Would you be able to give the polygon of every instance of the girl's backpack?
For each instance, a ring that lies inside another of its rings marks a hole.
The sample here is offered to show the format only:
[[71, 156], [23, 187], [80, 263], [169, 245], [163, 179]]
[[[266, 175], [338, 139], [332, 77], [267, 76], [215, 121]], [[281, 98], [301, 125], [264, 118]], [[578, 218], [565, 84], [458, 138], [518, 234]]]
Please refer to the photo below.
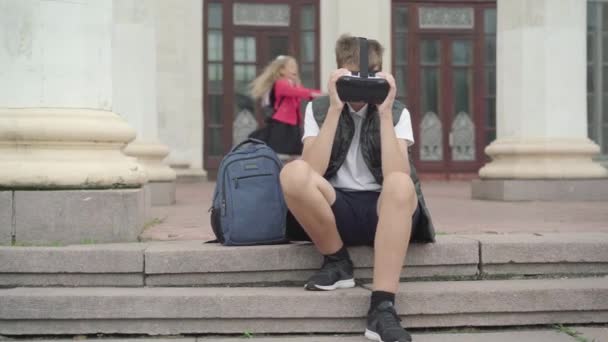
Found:
[[220, 165], [211, 209], [211, 224], [214, 232], [220, 243], [227, 246], [269, 244], [274, 244], [286, 242], [285, 231], [287, 208], [280, 185], [279, 175], [282, 168], [282, 164], [275, 152], [262, 141], [250, 138], [236, 146], [225, 156]]

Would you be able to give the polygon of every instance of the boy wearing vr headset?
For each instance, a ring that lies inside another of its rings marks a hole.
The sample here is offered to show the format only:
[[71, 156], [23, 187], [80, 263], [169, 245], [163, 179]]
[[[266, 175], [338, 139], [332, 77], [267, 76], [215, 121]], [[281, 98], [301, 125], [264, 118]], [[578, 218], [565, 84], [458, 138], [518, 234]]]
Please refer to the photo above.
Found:
[[[344, 35], [336, 42], [336, 61], [339, 69], [332, 72], [328, 84], [329, 95], [314, 99], [306, 108], [302, 159], [287, 164], [281, 173], [281, 183], [290, 212], [288, 219], [288, 235], [295, 240], [311, 240], [324, 257], [322, 268], [310, 278], [304, 288], [308, 290], [329, 290], [354, 287], [353, 264], [345, 246], [365, 245], [374, 246], [373, 288], [365, 336], [372, 340], [388, 342], [411, 341], [411, 337], [400, 324], [400, 319], [394, 308], [395, 298], [409, 241], [433, 242], [435, 234], [409, 154], [408, 149], [414, 142], [409, 112], [404, 105], [395, 100], [396, 86], [392, 75], [381, 72], [383, 47], [378, 41]], [[376, 78], [368, 78], [368, 70], [375, 74]]]

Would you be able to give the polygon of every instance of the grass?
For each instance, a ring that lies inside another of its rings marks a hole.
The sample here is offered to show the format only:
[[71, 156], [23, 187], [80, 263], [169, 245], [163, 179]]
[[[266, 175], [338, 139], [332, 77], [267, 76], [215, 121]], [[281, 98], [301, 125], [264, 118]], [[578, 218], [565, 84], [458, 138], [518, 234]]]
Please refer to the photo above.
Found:
[[151, 220], [145, 223], [143, 229], [145, 230], [160, 224], [164, 223], [164, 222], [166, 219], [166, 217], [162, 218], [154, 218]]
[[596, 342], [596, 340], [589, 340], [588, 338], [584, 337], [582, 333], [579, 332], [573, 328], [564, 326], [562, 324], [558, 324], [553, 326], [558, 332], [566, 334], [574, 338], [576, 341], [581, 342]]
[[250, 338], [248, 339], [254, 338], [254, 335], [250, 332], [246, 331], [244, 332], [242, 337], [245, 338]]

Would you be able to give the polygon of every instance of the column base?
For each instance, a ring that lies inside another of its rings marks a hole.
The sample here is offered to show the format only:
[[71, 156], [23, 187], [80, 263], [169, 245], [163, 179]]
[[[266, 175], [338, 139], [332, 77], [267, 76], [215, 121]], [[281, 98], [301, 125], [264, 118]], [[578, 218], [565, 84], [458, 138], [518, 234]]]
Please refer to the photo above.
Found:
[[150, 197], [150, 202], [152, 206], [164, 206], [171, 205], [175, 204], [176, 200], [176, 181], [171, 181], [169, 182], [150, 182], [145, 185]]
[[136, 140], [128, 145], [124, 150], [124, 154], [137, 158], [138, 162], [143, 166], [146, 172], [149, 185], [146, 186], [149, 193], [152, 206], [161, 205], [170, 205], [175, 203], [175, 188], [176, 172], [163, 162], [165, 158], [169, 153], [168, 147], [160, 143], [152, 141], [146, 141]]
[[207, 173], [203, 169], [197, 168], [191, 168], [189, 164], [173, 164], [173, 163], [169, 166], [176, 172], [177, 178], [177, 183], [199, 183], [207, 181]]
[[482, 179], [472, 181], [472, 198], [482, 200], [507, 201], [608, 201], [608, 179], [577, 179], [549, 180], [545, 179], [541, 180], [527, 179]]
[[598, 145], [586, 138], [500, 138], [487, 147], [485, 153], [493, 159], [480, 170], [479, 174], [482, 179], [551, 179], [555, 180], [570, 179], [608, 179], [608, 170], [592, 159], [599, 154], [600, 150]]
[[144, 226], [146, 207], [144, 189], [82, 190], [32, 191], [12, 191], [0, 192], [0, 202], [5, 202], [7, 196], [14, 201], [10, 215], [10, 224], [6, 225], [6, 214], [0, 213], [0, 243], [8, 244], [5, 237], [5, 227], [14, 232], [12, 238], [17, 245], [54, 245], [123, 242], [136, 242]]

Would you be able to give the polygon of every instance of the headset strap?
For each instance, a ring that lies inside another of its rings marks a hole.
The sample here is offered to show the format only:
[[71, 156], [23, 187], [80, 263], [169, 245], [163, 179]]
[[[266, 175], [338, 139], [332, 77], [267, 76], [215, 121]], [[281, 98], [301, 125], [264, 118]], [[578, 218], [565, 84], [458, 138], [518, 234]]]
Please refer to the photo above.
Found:
[[359, 38], [359, 57], [360, 61], [359, 70], [359, 76], [362, 78], [368, 78], [369, 73], [368, 68], [369, 64], [368, 59], [368, 42], [366, 38], [360, 37]]

